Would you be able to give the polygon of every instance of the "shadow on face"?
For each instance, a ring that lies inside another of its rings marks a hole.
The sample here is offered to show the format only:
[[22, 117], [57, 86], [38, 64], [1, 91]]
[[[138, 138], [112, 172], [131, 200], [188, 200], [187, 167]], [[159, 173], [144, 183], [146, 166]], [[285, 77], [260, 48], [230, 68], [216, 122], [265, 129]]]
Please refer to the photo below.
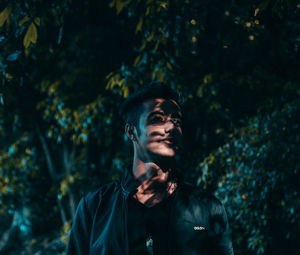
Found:
[[180, 106], [173, 100], [159, 98], [149, 100], [143, 103], [144, 110], [139, 119], [139, 127], [140, 133], [138, 137], [137, 150], [138, 155], [144, 159], [142, 160], [150, 161], [156, 158], [174, 159], [180, 150], [182, 141], [182, 114]]

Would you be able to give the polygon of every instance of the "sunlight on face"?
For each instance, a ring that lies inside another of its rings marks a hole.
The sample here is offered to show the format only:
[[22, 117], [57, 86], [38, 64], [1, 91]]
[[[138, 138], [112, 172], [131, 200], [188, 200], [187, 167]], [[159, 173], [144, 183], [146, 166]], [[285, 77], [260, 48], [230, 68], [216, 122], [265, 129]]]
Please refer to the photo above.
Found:
[[138, 152], [145, 157], [150, 159], [154, 157], [167, 157], [174, 158], [179, 151], [181, 146], [182, 136], [182, 115], [181, 110], [179, 106], [174, 100], [162, 99], [152, 99], [147, 101], [143, 104], [144, 110], [140, 118], [139, 122], [140, 134], [138, 138]]

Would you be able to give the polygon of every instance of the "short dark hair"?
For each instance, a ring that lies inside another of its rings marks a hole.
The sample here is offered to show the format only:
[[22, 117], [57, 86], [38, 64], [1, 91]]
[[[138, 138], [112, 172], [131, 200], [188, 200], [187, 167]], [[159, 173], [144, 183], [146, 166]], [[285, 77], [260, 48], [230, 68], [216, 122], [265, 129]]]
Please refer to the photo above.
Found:
[[127, 98], [124, 102], [121, 109], [121, 114], [125, 122], [134, 125], [138, 128], [138, 122], [139, 118], [143, 111], [142, 104], [146, 101], [150, 99], [160, 98], [167, 99], [171, 99], [177, 102], [181, 109], [182, 107], [183, 101], [180, 94], [170, 87], [164, 84], [156, 82], [154, 82], [140, 88]]

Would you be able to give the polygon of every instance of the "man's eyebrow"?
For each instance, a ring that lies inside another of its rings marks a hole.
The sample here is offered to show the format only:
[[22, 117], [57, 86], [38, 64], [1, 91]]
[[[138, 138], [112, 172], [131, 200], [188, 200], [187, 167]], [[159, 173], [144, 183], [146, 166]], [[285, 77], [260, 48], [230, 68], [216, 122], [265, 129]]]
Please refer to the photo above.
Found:
[[[152, 112], [148, 115], [147, 119], [149, 119], [154, 115], [159, 114], [160, 115], [164, 115], [164, 112], [162, 111], [156, 110], [158, 111], [154, 111]], [[175, 113], [174, 115], [172, 114], [175, 118], [176, 117], [182, 118], [182, 113], [180, 112]]]

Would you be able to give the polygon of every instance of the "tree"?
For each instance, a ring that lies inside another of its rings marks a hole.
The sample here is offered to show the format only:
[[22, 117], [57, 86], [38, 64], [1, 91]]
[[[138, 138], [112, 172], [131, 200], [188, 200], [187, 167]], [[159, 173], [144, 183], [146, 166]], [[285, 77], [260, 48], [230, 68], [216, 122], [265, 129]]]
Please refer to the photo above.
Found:
[[[217, 190], [217, 194], [227, 205], [229, 215], [232, 220], [233, 233], [237, 252], [242, 254], [247, 245], [250, 254], [281, 254], [285, 250], [295, 253], [300, 250], [296, 240], [299, 233], [299, 216], [295, 212], [299, 210], [300, 202], [297, 184], [299, 180], [299, 168], [300, 164], [298, 155], [300, 150], [299, 143], [299, 122], [297, 118], [300, 100], [284, 104], [281, 108], [267, 112], [262, 112], [248, 121], [246, 126], [234, 132], [228, 142], [209, 155], [201, 164], [203, 178], [199, 179], [199, 183], [210, 189]], [[277, 230], [280, 225], [280, 231]]]
[[[119, 111], [121, 101], [141, 85], [156, 80], [168, 84], [182, 93], [185, 100], [185, 135], [187, 139], [184, 166], [187, 178], [212, 190], [225, 201], [230, 218], [236, 250], [242, 254], [271, 253], [270, 249], [279, 238], [286, 240], [282, 246], [275, 248], [279, 253], [299, 236], [292, 224], [298, 219], [291, 212], [299, 207], [293, 185], [298, 161], [279, 157], [282, 153], [299, 150], [297, 146], [289, 148], [289, 141], [284, 140], [283, 125], [290, 130], [291, 142], [297, 141], [295, 116], [299, 108], [297, 104], [299, 76], [298, 68], [299, 44], [297, 37], [299, 7], [292, 1], [264, 1], [235, 3], [231, 1], [129, 1], [113, 0], [108, 4], [102, 1], [44, 1], [3, 1], [0, 5], [0, 72], [1, 83], [0, 100], [0, 194], [1, 214], [6, 220], [0, 227], [4, 234], [0, 238], [0, 252], [15, 254], [24, 250], [28, 253], [40, 250], [48, 254], [63, 252], [68, 233], [77, 203], [81, 195], [103, 183], [118, 177], [130, 161], [130, 150], [123, 138], [121, 117]], [[252, 202], [259, 194], [268, 197], [273, 193], [288, 206], [288, 210], [272, 200], [266, 210], [261, 202], [256, 204]], [[275, 236], [273, 228], [286, 215], [284, 237]], [[277, 188], [279, 184], [289, 187], [284, 198]], [[276, 170], [286, 164], [287, 175], [277, 174]], [[243, 178], [244, 194], [236, 183], [237, 178]], [[254, 221], [258, 216], [266, 219], [266, 224]], [[250, 188], [253, 180], [257, 183], [252, 194]], [[245, 225], [254, 229], [253, 234], [246, 229]], [[257, 163], [253, 168], [251, 162], [256, 158]], [[265, 148], [261, 154], [256, 154], [261, 148]], [[272, 162], [276, 162], [277, 168], [272, 168]], [[274, 172], [275, 178], [266, 178]], [[248, 180], [247, 175], [257, 176]], [[267, 179], [266, 188], [262, 183]], [[269, 132], [264, 133], [265, 126]]]

